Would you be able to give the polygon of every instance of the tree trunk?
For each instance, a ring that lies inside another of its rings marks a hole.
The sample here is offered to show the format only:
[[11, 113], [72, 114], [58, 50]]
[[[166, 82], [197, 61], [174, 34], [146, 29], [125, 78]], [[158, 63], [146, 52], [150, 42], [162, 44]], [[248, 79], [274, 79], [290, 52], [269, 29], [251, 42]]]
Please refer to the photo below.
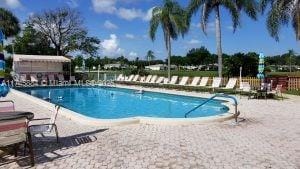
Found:
[[168, 43], [167, 41], [168, 45], [168, 80], [170, 83], [171, 77], [171, 61], [170, 63], [171, 55], [171, 39], [169, 35], [168, 36], [167, 40], [168, 38]]
[[223, 68], [222, 61], [222, 54], [221, 37], [221, 31], [220, 14], [220, 10], [218, 5], [217, 7], [215, 7], [216, 16], [215, 17], [216, 37], [217, 52], [218, 58], [218, 76], [221, 77], [222, 77], [222, 66]]

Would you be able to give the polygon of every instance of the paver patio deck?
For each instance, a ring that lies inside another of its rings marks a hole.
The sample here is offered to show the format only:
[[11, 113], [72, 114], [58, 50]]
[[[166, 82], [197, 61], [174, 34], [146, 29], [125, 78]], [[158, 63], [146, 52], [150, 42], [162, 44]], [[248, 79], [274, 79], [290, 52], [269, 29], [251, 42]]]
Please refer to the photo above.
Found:
[[[234, 120], [197, 125], [157, 125], [137, 124], [107, 128], [103, 127], [96, 127], [79, 124], [59, 115], [57, 122], [60, 138], [60, 144], [56, 144], [54, 135], [45, 138], [37, 137], [33, 137], [36, 164], [35, 168], [139, 168], [181, 168], [185, 169], [190, 168], [247, 168], [251, 169], [256, 168], [270, 168], [295, 169], [300, 168], [300, 97], [292, 96], [288, 96], [291, 98], [283, 101], [271, 100], [249, 100], [245, 98], [240, 99], [239, 109], [242, 114], [247, 120], [236, 126], [230, 125]], [[51, 111], [10, 93], [5, 99], [11, 99], [15, 101], [17, 110], [26, 110], [34, 112], [36, 117], [49, 117]], [[28, 167], [27, 159], [10, 163], [0, 166], [0, 168], [13, 168]]]

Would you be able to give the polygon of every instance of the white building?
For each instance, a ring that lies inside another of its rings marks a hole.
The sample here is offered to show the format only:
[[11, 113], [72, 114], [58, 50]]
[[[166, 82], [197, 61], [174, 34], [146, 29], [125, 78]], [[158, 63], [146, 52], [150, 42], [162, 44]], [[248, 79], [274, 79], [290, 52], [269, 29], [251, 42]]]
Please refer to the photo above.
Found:
[[55, 56], [35, 55], [27, 55], [15, 54], [11, 57], [13, 57], [13, 72], [17, 74], [34, 74], [38, 73], [47, 74], [54, 74], [63, 73], [63, 64], [65, 63], [69, 63], [72, 61], [68, 58], [63, 56]]
[[[145, 66], [146, 71], [147, 70], [167, 70], [168, 66], [164, 64], [155, 64], [157, 65], [153, 65]], [[172, 70], [178, 69], [177, 68], [177, 66], [175, 65], [170, 65]]]

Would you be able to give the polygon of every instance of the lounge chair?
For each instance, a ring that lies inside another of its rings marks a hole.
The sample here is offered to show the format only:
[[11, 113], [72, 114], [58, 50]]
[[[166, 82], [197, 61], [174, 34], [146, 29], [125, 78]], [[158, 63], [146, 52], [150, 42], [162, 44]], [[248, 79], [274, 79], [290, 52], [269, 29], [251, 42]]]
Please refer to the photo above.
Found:
[[199, 85], [201, 87], [205, 87], [207, 85], [209, 78], [210, 77], [202, 77]]
[[200, 80], [200, 77], [194, 77], [191, 84], [188, 85], [191, 86], [195, 86], [193, 87], [197, 86]]
[[[61, 106], [55, 105], [55, 110], [51, 118], [48, 118], [34, 119], [30, 121], [29, 122], [28, 130], [29, 130], [31, 134], [35, 135], [36, 134], [40, 134], [42, 135], [47, 133], [51, 133], [53, 130], [54, 129], [55, 131], [57, 144], [59, 140], [58, 135], [57, 125], [55, 123], [60, 107]], [[40, 124], [31, 124], [32, 122], [37, 121], [46, 121], [44, 120], [48, 120], [48, 122]]]
[[27, 80], [27, 75], [25, 74], [20, 74], [19, 77], [19, 79], [16, 79], [16, 86], [30, 86], [30, 82], [31, 81]]
[[144, 76], [142, 76], [139, 81], [139, 82], [143, 83], [145, 81], [146, 77]]
[[173, 85], [176, 84], [178, 80], [178, 76], [172, 76], [171, 81], [168, 83]]
[[125, 81], [131, 82], [133, 80], [134, 76], [135, 75], [130, 75]]
[[256, 94], [256, 92], [252, 90], [251, 91], [251, 86], [249, 82], [242, 82], [241, 81], [240, 86], [238, 90], [240, 93], [241, 94], [243, 92], [248, 94], [248, 99], [250, 99], [253, 94]]
[[44, 75], [43, 77], [42, 75], [41, 85], [45, 86], [48, 85], [48, 79], [46, 75]]
[[278, 96], [279, 98], [279, 94], [283, 101], [282, 89], [282, 85], [276, 85], [276, 86], [275, 90], [272, 90], [267, 93], [269, 94], [273, 94]]
[[29, 149], [30, 161], [31, 166], [34, 166], [34, 157], [33, 153], [32, 142], [30, 133], [27, 132], [27, 119], [24, 117], [17, 117], [12, 119], [0, 120], [0, 147], [4, 147], [13, 146], [15, 153], [14, 151], [15, 156], [17, 156], [17, 152], [19, 148], [20, 144], [24, 143]]
[[49, 81], [49, 85], [56, 85], [57, 84], [57, 80], [55, 80], [55, 78], [54, 74], [49, 74], [48, 77]]
[[15, 109], [14, 102], [11, 100], [6, 100], [4, 101], [0, 101], [0, 114], [2, 112], [6, 112], [15, 111]]
[[123, 74], [119, 74], [119, 75], [116, 80], [117, 81], [124, 81], [125, 80], [125, 76], [124, 78]]
[[158, 76], [157, 75], [153, 75], [149, 83], [155, 83], [157, 79]]
[[135, 82], [137, 82], [139, 77], [139, 75], [135, 75], [132, 81]]
[[30, 76], [31, 84], [34, 86], [38, 85], [38, 80], [36, 74], [31, 74]]
[[214, 77], [213, 80], [211, 88], [216, 89], [214, 88], [219, 88], [221, 84], [222, 78], [218, 77]]
[[235, 85], [236, 87], [237, 78], [229, 78], [229, 79], [225, 87], [223, 88], [220, 89], [234, 89]]
[[72, 85], [72, 81], [76, 86], [77, 84], [77, 80], [76, 82], [75, 76], [70, 76], [69, 84]]
[[186, 85], [189, 78], [190, 77], [185, 76], [183, 77], [182, 77], [178, 85], [185, 86]]
[[155, 83], [159, 84], [163, 83], [164, 79], [164, 77], [159, 77], [156, 81]]
[[61, 85], [65, 85], [68, 84], [68, 81], [66, 81], [63, 74], [58, 74], [58, 79], [59, 79], [58, 83]]
[[152, 77], [152, 75], [148, 75], [144, 82], [145, 83], [149, 83]]

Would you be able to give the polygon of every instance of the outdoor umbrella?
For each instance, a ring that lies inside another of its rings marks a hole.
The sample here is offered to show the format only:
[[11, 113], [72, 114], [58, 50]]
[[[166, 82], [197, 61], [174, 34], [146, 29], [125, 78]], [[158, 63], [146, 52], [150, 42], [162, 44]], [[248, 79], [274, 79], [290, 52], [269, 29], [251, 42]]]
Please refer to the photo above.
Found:
[[260, 80], [260, 86], [261, 84], [262, 78], [263, 80], [265, 76], [264, 73], [264, 66], [265, 68], [264, 61], [264, 55], [265, 54], [261, 53], [260, 52], [259, 57], [258, 71], [257, 78], [261, 79]]

